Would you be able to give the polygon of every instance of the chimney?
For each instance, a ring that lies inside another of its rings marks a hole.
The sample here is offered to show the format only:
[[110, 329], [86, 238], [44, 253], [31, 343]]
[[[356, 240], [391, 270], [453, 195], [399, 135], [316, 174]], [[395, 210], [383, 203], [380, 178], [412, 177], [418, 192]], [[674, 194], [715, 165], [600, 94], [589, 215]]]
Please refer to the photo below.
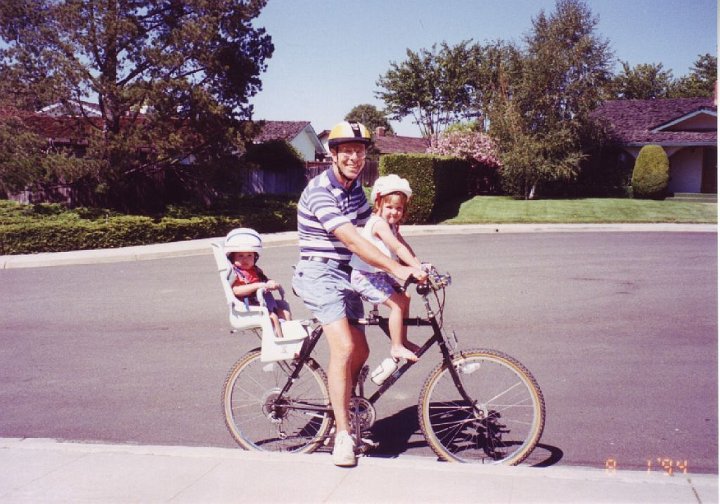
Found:
[[376, 127], [375, 134], [378, 137], [384, 137], [385, 135], [386, 130], [385, 128], [380, 126], [381, 127]]

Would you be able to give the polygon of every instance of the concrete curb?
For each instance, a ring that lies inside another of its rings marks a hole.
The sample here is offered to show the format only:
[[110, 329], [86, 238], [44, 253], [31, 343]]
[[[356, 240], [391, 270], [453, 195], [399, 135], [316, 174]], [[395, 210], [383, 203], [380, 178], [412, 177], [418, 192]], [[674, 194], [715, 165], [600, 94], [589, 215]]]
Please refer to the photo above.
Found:
[[[327, 463], [331, 460], [325, 453], [303, 454], [275, 453], [256, 451], [248, 451], [238, 448], [229, 448], [194, 446], [120, 444], [66, 441], [49, 438], [0, 438], [0, 449], [44, 451], [53, 450], [71, 453], [120, 453], [169, 457], [177, 456], [199, 458], [206, 458], [210, 457], [242, 460], [252, 462], [269, 462], [290, 461], [307, 463], [316, 462]], [[688, 477], [695, 479], [712, 481], [718, 479], [718, 475], [708, 474], [684, 474], [676, 473], [671, 476], [662, 471], [605, 470], [582, 466], [557, 466], [538, 468], [525, 465], [514, 466], [461, 464], [440, 462], [434, 458], [409, 455], [401, 455], [397, 457], [360, 457], [364, 465], [416, 468], [431, 467], [434, 471], [447, 472], [494, 473], [498, 474], [523, 472], [525, 476], [545, 477], [546, 473], [552, 473], [553, 477], [564, 479], [602, 480], [611, 475], [628, 481], [653, 479], [658, 476], [661, 481], [675, 483]]]

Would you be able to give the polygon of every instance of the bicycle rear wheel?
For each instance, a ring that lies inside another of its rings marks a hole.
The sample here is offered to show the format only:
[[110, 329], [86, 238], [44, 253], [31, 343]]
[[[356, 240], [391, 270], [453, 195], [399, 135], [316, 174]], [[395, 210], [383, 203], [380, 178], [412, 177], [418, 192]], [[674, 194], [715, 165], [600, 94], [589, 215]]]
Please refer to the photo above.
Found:
[[231, 369], [225, 381], [222, 396], [222, 403], [226, 426], [237, 443], [247, 450], [308, 453], [315, 450], [324, 439], [332, 423], [328, 407], [330, 403], [326, 375], [320, 366], [312, 359], [305, 362], [297, 379], [285, 395], [278, 397], [295, 365], [293, 361], [264, 362], [260, 361], [260, 350], [253, 350], [244, 355]]
[[533, 376], [523, 365], [510, 356], [493, 350], [477, 349], [460, 352], [452, 356], [452, 365], [457, 369], [462, 386], [474, 404], [469, 403], [463, 399], [445, 363], [438, 365], [429, 375], [422, 389], [418, 405], [419, 422], [428, 444], [440, 458], [449, 461], [516, 465], [523, 461], [534, 449], [542, 434], [545, 417], [545, 406], [542, 393]]

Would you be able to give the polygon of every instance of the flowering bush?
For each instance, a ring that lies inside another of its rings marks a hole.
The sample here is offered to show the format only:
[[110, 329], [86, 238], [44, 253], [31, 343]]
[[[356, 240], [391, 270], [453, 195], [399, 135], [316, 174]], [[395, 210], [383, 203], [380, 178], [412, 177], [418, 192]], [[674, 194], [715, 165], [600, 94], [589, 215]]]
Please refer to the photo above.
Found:
[[501, 163], [497, 145], [491, 137], [481, 132], [469, 130], [458, 129], [444, 132], [431, 138], [431, 145], [427, 151], [429, 153], [456, 157], [467, 160], [470, 164], [470, 171], [467, 185], [469, 194], [496, 194], [500, 192], [500, 173]]
[[427, 152], [433, 154], [448, 155], [466, 159], [476, 164], [491, 168], [500, 168], [501, 164], [496, 143], [492, 138], [484, 133], [475, 131], [466, 131], [456, 130], [435, 135], [431, 140], [431, 144]]

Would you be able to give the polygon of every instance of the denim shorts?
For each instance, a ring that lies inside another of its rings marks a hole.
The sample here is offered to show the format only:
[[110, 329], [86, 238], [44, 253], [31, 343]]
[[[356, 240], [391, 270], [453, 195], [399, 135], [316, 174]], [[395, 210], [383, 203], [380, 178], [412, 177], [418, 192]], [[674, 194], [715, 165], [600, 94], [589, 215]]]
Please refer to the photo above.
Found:
[[388, 274], [384, 272], [377, 272], [373, 273], [357, 270], [353, 270], [351, 277], [351, 283], [354, 289], [361, 295], [362, 299], [370, 303], [377, 304], [384, 304], [394, 293], [398, 292], [399, 284]]
[[293, 289], [302, 298], [305, 305], [324, 326], [343, 318], [356, 319], [364, 317], [364, 309], [362, 300], [350, 283], [350, 273], [338, 267], [339, 262], [333, 261], [326, 263], [305, 260], [301, 259], [296, 267], [292, 282]]

